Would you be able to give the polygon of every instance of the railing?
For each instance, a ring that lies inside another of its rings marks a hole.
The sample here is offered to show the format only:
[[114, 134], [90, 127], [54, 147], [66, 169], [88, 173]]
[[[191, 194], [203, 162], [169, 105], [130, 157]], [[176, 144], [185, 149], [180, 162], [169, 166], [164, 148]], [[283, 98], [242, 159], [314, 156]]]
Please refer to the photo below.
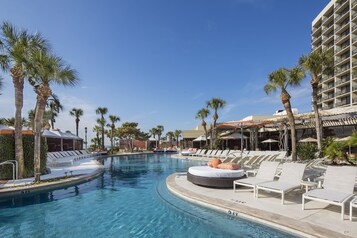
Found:
[[339, 64], [340, 62], [344, 61], [350, 57], [349, 55], [347, 56], [341, 57], [341, 58], [336, 60], [335, 63], [335, 64]]
[[337, 53], [345, 49], [351, 45], [349, 43], [343, 46], [337, 47], [336, 46], [336, 51], [335, 52]]
[[334, 87], [334, 84], [332, 84], [330, 85], [324, 86], [323, 85], [322, 90], [326, 90], [330, 89]]
[[325, 100], [326, 100], [334, 98], [334, 94], [330, 94], [326, 96], [324, 96], [320, 99]]
[[345, 71], [350, 69], [350, 66], [346, 67], [344, 67], [340, 69], [336, 69], [335, 72], [335, 74], [339, 74], [340, 73], [345, 72]]
[[349, 22], [345, 22], [347, 23], [344, 23], [341, 25], [335, 28], [335, 32], [339, 31], [340, 29], [346, 26]]
[[347, 78], [345, 79], [341, 79], [336, 81], [336, 86], [344, 83], [349, 81], [351, 79]]
[[349, 104], [349, 100], [347, 101], [348, 100], [344, 101], [338, 102], [334, 105], [337, 107], [347, 105]]

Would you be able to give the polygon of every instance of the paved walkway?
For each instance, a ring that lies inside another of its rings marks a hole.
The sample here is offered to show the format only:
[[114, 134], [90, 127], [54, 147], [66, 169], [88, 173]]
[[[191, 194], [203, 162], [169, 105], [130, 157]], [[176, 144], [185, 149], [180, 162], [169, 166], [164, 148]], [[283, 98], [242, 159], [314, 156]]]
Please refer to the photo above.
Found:
[[[301, 200], [304, 189], [294, 191], [285, 195], [285, 205], [281, 205], [281, 198], [278, 194], [261, 192], [259, 194], [259, 198], [254, 198], [252, 190], [244, 188], [238, 190], [234, 194], [233, 189], [221, 189], [209, 188], [195, 185], [188, 181], [186, 173], [172, 174], [167, 179], [167, 185], [169, 190], [178, 196], [191, 202], [205, 206], [232, 215], [254, 220], [254, 221], [264, 223], [273, 226], [278, 229], [287, 229], [291, 231], [296, 232], [305, 237], [357, 237], [357, 211], [355, 211], [354, 221], [349, 221], [349, 203], [345, 210], [345, 219], [341, 221], [341, 212], [340, 207], [312, 201], [308, 201], [305, 206], [305, 210], [302, 210]], [[186, 158], [183, 156], [174, 156], [180, 158]]]

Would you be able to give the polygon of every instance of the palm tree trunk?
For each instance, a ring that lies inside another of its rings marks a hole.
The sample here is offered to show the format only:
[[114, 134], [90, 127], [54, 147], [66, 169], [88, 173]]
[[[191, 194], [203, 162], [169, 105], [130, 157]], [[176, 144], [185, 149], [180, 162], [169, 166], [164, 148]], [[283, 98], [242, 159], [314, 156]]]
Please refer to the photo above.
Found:
[[76, 136], [78, 136], [79, 120], [79, 118], [76, 118]]
[[102, 126], [102, 133], [101, 137], [102, 141], [101, 142], [101, 150], [104, 151], [104, 126]]
[[208, 143], [208, 134], [206, 126], [204, 126], [205, 136], [205, 140], [206, 144], [205, 144], [207, 147]]
[[22, 118], [23, 98], [24, 78], [20, 72], [14, 68], [10, 70], [10, 72], [12, 77], [15, 90], [15, 126], [14, 124], [15, 130], [15, 158], [18, 163], [19, 168], [18, 175], [19, 178], [23, 178], [25, 169], [24, 166], [23, 142], [22, 139]]
[[54, 130], [54, 119], [51, 119], [51, 129]]
[[290, 100], [289, 100], [284, 103], [285, 110], [286, 110], [290, 126], [291, 136], [291, 151], [292, 161], [296, 161], [297, 159], [297, 153], [296, 138], [295, 121], [291, 108]]
[[112, 127], [111, 132], [110, 138], [111, 142], [111, 154], [113, 154], [113, 133], [114, 129]]
[[317, 98], [318, 84], [316, 83], [311, 83], [312, 87], [312, 103], [315, 116], [315, 127], [317, 139], [317, 144], [319, 156], [319, 158], [322, 154], [322, 141], [323, 135], [322, 122], [321, 118], [319, 114], [317, 103]]
[[36, 109], [35, 115], [34, 136], [34, 166], [35, 178], [35, 182], [39, 182], [40, 181], [41, 167], [41, 140], [42, 122], [46, 104], [47, 100], [46, 98], [42, 96], [38, 96], [37, 98], [38, 102]]

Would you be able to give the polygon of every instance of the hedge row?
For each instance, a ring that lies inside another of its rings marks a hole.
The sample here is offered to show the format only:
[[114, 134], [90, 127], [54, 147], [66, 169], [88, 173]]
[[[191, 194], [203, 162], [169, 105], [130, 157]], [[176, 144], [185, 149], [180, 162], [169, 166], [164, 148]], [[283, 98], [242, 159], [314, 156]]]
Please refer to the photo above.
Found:
[[[30, 177], [34, 176], [34, 135], [23, 135], [23, 146], [24, 154], [25, 172], [24, 177]], [[0, 135], [0, 163], [9, 160], [15, 160], [15, 144], [14, 135]], [[42, 137], [41, 142], [41, 173], [46, 173], [46, 168], [47, 146], [46, 139]], [[12, 165], [0, 165], [0, 179], [12, 179]]]

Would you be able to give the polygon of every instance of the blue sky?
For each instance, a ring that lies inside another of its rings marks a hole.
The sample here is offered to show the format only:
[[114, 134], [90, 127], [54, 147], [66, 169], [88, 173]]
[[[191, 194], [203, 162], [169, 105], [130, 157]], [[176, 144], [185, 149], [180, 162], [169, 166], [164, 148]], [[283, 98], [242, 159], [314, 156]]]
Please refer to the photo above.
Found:
[[[47, 1], [37, 0], [2, 0], [0, 10], [0, 21], [6, 20], [20, 28], [25, 28], [32, 32], [41, 32], [50, 42], [55, 52], [80, 73], [80, 82], [75, 88], [68, 88], [53, 86], [53, 90], [60, 98], [65, 108], [57, 120], [56, 126], [62, 130], [75, 131], [75, 122], [68, 112], [74, 107], [81, 108], [85, 111], [80, 123], [80, 136], [84, 137], [84, 126], [89, 128], [89, 138], [96, 119], [95, 109], [100, 106], [109, 108], [109, 114], [120, 116], [121, 122], [132, 121], [138, 122], [141, 129], [146, 131], [158, 125], [164, 125], [165, 133], [170, 130], [193, 128], [201, 122], [195, 119], [195, 115], [212, 97], [220, 97], [227, 102], [227, 107], [219, 112], [219, 122], [233, 120], [238, 120], [250, 115], [263, 115], [272, 114], [278, 109], [282, 108], [278, 93], [267, 96], [263, 90], [269, 73], [281, 67], [293, 67], [301, 55], [309, 52], [311, 48], [311, 22], [329, 1], [325, 0], [171, 0], [108, 0], [104, 1], [76, 0]], [[292, 96], [292, 106], [303, 112], [311, 111], [311, 91], [307, 77], [301, 88], [289, 89]], [[5, 78], [5, 87], [0, 98], [0, 117], [12, 117], [14, 113], [14, 100], [12, 84], [10, 78], [2, 73]], [[27, 117], [27, 112], [34, 107], [36, 96], [27, 84], [25, 90], [25, 103], [23, 113]], [[211, 123], [211, 116], [207, 121]]]

